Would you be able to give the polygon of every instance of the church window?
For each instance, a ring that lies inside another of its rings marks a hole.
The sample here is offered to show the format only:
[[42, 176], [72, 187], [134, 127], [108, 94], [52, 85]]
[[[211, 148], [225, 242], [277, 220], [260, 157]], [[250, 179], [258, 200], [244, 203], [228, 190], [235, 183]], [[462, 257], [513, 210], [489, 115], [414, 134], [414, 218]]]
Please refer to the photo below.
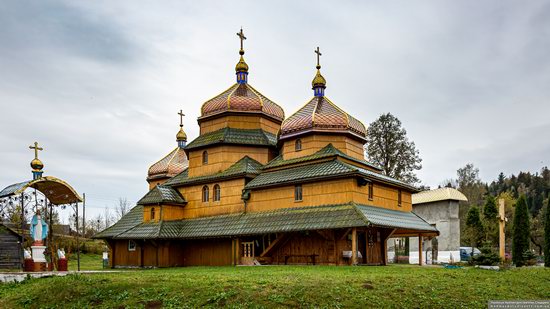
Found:
[[398, 193], [398, 206], [402, 206], [402, 192], [399, 188]]
[[370, 182], [368, 184], [368, 198], [369, 200], [373, 200], [373, 184], [374, 183]]
[[294, 198], [295, 196], [295, 201], [302, 201], [303, 196], [302, 185], [296, 185], [295, 187]]
[[136, 249], [136, 242], [133, 240], [129, 240], [128, 243], [128, 251], [135, 251]]
[[155, 208], [153, 207], [150, 212], [152, 213], [150, 214], [151, 220], [154, 220], [155, 218]]
[[295, 143], [295, 151], [301, 151], [302, 149], [302, 143], [301, 139], [297, 139]]
[[204, 186], [202, 190], [202, 201], [204, 202], [208, 202], [209, 200], [209, 190], [208, 186]]
[[204, 164], [208, 164], [208, 153], [209, 152], [205, 151], [202, 154], [202, 163]]
[[219, 185], [217, 184], [215, 185], [214, 186], [214, 193], [213, 200], [216, 201], [220, 201], [221, 197], [221, 189]]

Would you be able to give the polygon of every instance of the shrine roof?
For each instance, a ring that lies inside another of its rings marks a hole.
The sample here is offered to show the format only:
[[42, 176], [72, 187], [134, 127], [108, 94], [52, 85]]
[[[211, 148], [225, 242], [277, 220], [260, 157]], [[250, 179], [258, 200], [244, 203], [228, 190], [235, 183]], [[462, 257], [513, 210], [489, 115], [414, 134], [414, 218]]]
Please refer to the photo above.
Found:
[[255, 176], [259, 174], [262, 166], [262, 164], [255, 160], [247, 156], [245, 156], [227, 169], [221, 172], [209, 175], [194, 177], [188, 177], [188, 170], [186, 170], [169, 180], [163, 185], [168, 186], [173, 186], [173, 187], [185, 185], [205, 183], [218, 180], [234, 178], [238, 177]]
[[229, 144], [248, 145], [269, 146], [276, 147], [277, 143], [277, 136], [271, 133], [258, 129], [239, 129], [226, 127], [219, 130], [201, 135], [187, 145], [184, 149], [189, 150], [199, 148], [215, 144]]
[[187, 203], [182, 195], [176, 190], [168, 186], [162, 185], [158, 185], [153, 188], [142, 198], [136, 203], [139, 205], [146, 205], [166, 203], [171, 204], [177, 204], [184, 205]]

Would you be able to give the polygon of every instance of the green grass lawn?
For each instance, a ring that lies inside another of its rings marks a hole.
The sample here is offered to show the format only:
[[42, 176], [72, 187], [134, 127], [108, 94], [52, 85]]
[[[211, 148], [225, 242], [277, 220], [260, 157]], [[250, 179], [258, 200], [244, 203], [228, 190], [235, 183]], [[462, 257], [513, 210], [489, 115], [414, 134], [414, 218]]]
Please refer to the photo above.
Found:
[[450, 270], [442, 268], [401, 265], [382, 267], [302, 266], [228, 267], [196, 267], [127, 271], [112, 273], [77, 275], [29, 280], [19, 284], [0, 284], [0, 308], [37, 307], [51, 308], [55, 307], [70, 308], [99, 307], [163, 307], [170, 308], [193, 307], [336, 307], [351, 307], [476, 308], [486, 308], [488, 300], [531, 300], [550, 299], [550, 269], [538, 268], [527, 268], [507, 270], [498, 272], [470, 268]]
[[[98, 254], [80, 254], [80, 270], [104, 270], [102, 262], [102, 255]], [[68, 265], [69, 271], [76, 271], [78, 266], [77, 258], [77, 254], [75, 253], [69, 257]]]

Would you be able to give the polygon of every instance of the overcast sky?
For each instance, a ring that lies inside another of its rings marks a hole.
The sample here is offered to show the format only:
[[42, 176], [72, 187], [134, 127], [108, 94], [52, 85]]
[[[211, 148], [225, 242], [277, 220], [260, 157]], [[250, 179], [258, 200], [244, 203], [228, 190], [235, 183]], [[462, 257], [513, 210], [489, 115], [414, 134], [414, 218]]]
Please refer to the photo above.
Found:
[[247, 37], [245, 58], [250, 67], [249, 82], [257, 89], [283, 107], [287, 117], [312, 96], [311, 83], [315, 73], [315, 47], [320, 46], [322, 71], [327, 81], [326, 95], [341, 108], [367, 124], [388, 111], [398, 117], [417, 146], [423, 159], [423, 169], [417, 173], [424, 184], [435, 187], [445, 179], [456, 177], [456, 170], [470, 161], [479, 167], [483, 181], [491, 181], [502, 171], [508, 175], [522, 171], [538, 171], [550, 162], [550, 1], [317, 1], [113, 1], [104, 1], [3, 1], [0, 10], [0, 188], [30, 178], [31, 143], [37, 141], [46, 149], [39, 155], [45, 164], [45, 173], [69, 181], [80, 194], [85, 191], [92, 216], [114, 205], [118, 197], [125, 197], [134, 203], [147, 192], [146, 173], [149, 166], [174, 148], [180, 108], [186, 113], [185, 129], [192, 141], [198, 134], [197, 118], [203, 102], [229, 87], [235, 80], [234, 67], [238, 59], [239, 42], [236, 33], [242, 25]]

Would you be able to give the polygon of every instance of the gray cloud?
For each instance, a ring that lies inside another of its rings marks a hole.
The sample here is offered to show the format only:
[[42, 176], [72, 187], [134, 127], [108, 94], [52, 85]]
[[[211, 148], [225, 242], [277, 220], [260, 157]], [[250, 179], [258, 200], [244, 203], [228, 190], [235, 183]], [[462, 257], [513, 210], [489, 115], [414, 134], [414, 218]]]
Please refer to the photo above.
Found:
[[323, 73], [328, 82], [327, 95], [342, 108], [368, 124], [382, 113], [391, 112], [401, 119], [410, 137], [420, 149], [424, 168], [419, 174], [424, 183], [434, 186], [455, 175], [456, 169], [471, 161], [478, 166], [484, 179], [491, 180], [501, 171], [509, 174], [524, 170], [536, 171], [549, 160], [550, 148], [543, 135], [550, 127], [550, 65], [547, 58], [550, 53], [550, 4], [545, 1], [478, 1], [374, 2], [342, 1], [337, 4], [288, 1], [267, 4], [256, 1], [228, 2], [164, 1], [160, 2], [108, 1], [81, 2], [55, 1], [42, 2], [20, 1], [4, 3], [0, 9], [0, 184], [7, 184], [31, 177], [28, 164], [33, 154], [26, 148], [36, 139], [47, 149], [41, 155], [46, 165], [46, 173], [68, 180], [81, 192], [87, 192], [90, 207], [97, 213], [104, 206], [112, 206], [119, 195], [136, 202], [146, 191], [145, 177], [148, 166], [174, 148], [178, 119], [176, 112], [181, 108], [187, 113], [185, 130], [192, 139], [199, 133], [195, 121], [202, 103], [233, 83], [238, 44], [235, 32], [243, 25], [247, 36], [245, 56], [250, 67], [250, 82], [291, 114], [311, 96], [310, 82], [314, 75], [314, 47], [321, 46]]

